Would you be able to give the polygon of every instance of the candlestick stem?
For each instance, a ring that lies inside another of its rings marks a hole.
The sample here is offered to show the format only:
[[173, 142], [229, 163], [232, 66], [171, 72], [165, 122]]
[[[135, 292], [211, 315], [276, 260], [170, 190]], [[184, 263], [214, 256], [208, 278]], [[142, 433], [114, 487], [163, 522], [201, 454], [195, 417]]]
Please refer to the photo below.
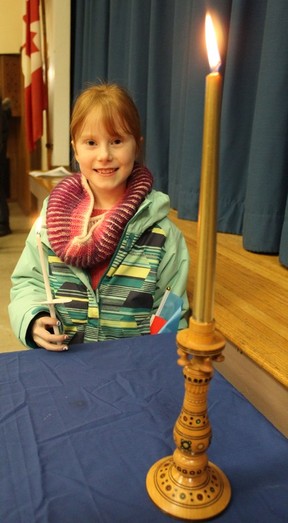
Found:
[[180, 357], [178, 363], [184, 366], [183, 371], [185, 387], [185, 391], [182, 409], [174, 427], [174, 439], [176, 448], [172, 456], [162, 458], [151, 467], [147, 475], [146, 484], [148, 492], [153, 502], [166, 513], [177, 518], [189, 520], [202, 520], [216, 516], [226, 508], [230, 500], [231, 492], [229, 481], [223, 472], [215, 465], [209, 461], [206, 452], [210, 444], [212, 432], [208, 416], [207, 401], [208, 387], [213, 375], [212, 360], [221, 361], [225, 341], [221, 334], [215, 330], [214, 321], [208, 324], [198, 323], [191, 317], [189, 328], [179, 332], [177, 336], [178, 353]]

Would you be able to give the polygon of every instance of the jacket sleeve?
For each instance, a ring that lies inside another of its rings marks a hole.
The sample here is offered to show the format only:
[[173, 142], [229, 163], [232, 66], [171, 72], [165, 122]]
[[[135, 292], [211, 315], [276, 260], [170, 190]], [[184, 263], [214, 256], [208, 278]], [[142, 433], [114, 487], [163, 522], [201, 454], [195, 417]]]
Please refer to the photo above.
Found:
[[167, 287], [170, 287], [171, 291], [183, 299], [182, 316], [179, 325], [179, 329], [186, 328], [188, 323], [189, 313], [189, 304], [186, 290], [190, 261], [189, 252], [184, 238], [180, 230], [167, 218], [161, 221], [161, 225], [167, 234], [164, 248], [165, 252], [162, 260], [159, 266], [158, 272], [157, 285], [153, 307], [153, 313], [155, 313], [161, 301], [163, 295]]
[[[28, 235], [24, 249], [15, 268], [11, 277], [12, 285], [10, 296], [11, 301], [8, 308], [12, 330], [18, 339], [26, 346], [35, 347], [30, 343], [29, 346], [26, 337], [29, 325], [35, 316], [41, 312], [47, 312], [49, 316], [49, 309], [47, 305], [41, 305], [46, 299], [46, 295], [38, 250], [37, 246], [35, 224]], [[45, 245], [43, 245], [45, 259]]]

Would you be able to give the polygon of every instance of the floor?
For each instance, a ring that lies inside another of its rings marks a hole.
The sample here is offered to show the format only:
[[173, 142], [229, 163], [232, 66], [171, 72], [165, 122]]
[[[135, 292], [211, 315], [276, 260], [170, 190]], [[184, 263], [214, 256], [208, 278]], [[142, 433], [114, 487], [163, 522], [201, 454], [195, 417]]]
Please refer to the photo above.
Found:
[[[226, 339], [230, 341], [249, 358], [288, 389], [288, 325], [287, 321], [288, 299], [288, 268], [280, 264], [278, 256], [253, 253], [244, 249], [242, 236], [233, 234], [217, 233], [217, 258], [215, 282], [215, 315], [216, 325]], [[170, 211], [170, 218], [182, 231], [186, 240], [191, 258], [189, 275], [187, 285], [188, 297], [192, 304], [193, 296], [197, 247], [197, 223], [179, 219], [175, 211]]]
[[0, 330], [2, 343], [0, 345], [0, 352], [9, 352], [19, 350], [25, 350], [25, 348], [17, 339], [11, 330], [8, 312], [8, 306], [10, 299], [11, 275], [23, 249], [27, 235], [35, 218], [35, 217], [23, 215], [19, 207], [16, 203], [10, 203], [10, 227], [13, 233], [0, 238], [0, 271], [1, 293], [2, 309], [0, 317]]

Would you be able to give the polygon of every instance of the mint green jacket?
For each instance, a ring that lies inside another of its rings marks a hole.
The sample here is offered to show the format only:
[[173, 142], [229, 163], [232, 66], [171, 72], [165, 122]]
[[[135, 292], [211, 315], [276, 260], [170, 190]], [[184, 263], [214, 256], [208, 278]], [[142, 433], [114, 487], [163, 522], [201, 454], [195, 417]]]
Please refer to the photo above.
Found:
[[[88, 271], [63, 263], [52, 250], [48, 240], [45, 219], [48, 198], [44, 203], [41, 213], [42, 219], [41, 238], [53, 297], [57, 299], [66, 299], [70, 302], [56, 304], [56, 314], [62, 325], [64, 332], [69, 336], [68, 343], [80, 343], [149, 334], [151, 315], [156, 312], [164, 292], [167, 287], [184, 300], [179, 328], [186, 328], [189, 306], [186, 291], [189, 263], [189, 256], [186, 244], [181, 232], [177, 228], [167, 217], [170, 206], [169, 197], [161, 192], [153, 190], [142, 203], [138, 210], [126, 226], [118, 246], [103, 277], [96, 290], [92, 288]], [[35, 224], [31, 230], [26, 241], [25, 247], [12, 275], [11, 301], [9, 307], [11, 326], [17, 338], [26, 346], [33, 348], [33, 342], [27, 339], [27, 331], [30, 323], [38, 313], [45, 311], [49, 314], [48, 306], [44, 304], [46, 296], [36, 239]]]

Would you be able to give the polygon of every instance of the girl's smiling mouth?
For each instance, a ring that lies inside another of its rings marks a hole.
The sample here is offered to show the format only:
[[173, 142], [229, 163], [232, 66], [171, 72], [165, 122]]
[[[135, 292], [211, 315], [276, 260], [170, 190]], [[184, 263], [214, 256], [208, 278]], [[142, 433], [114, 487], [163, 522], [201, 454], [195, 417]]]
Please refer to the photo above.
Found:
[[104, 169], [106, 168], [102, 168], [98, 169], [94, 169], [94, 171], [101, 175], [105, 176], [109, 176], [114, 174], [118, 169], [119, 168], [110, 168]]

